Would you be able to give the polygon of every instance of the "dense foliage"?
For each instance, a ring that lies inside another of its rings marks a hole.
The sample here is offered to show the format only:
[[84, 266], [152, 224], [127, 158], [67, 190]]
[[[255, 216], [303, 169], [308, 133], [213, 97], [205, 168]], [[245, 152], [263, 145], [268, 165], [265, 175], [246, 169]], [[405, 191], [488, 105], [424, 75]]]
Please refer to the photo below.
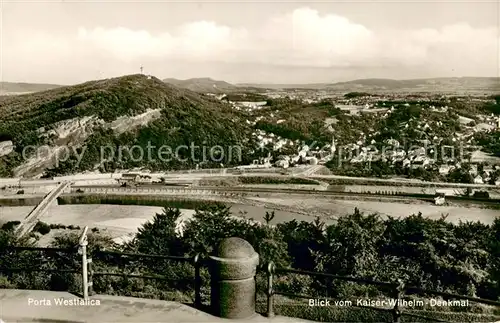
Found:
[[286, 184], [309, 185], [316, 185], [320, 184], [317, 181], [305, 178], [294, 177], [290, 178], [271, 177], [255, 176], [241, 176], [238, 181], [244, 184]]
[[[299, 100], [284, 98], [278, 99], [268, 100], [268, 107], [258, 113], [265, 118], [256, 123], [255, 128], [265, 131], [267, 133], [271, 133], [286, 139], [305, 141], [315, 141], [319, 144], [325, 144], [331, 142], [331, 137], [325, 130], [325, 119], [331, 117], [342, 115], [342, 111], [334, 106], [332, 100], [324, 100], [313, 103], [305, 103]], [[280, 119], [284, 122], [277, 124]]]
[[[260, 255], [262, 266], [269, 261], [275, 262], [278, 266], [317, 271], [384, 281], [394, 281], [398, 277], [408, 285], [434, 290], [500, 300], [500, 222], [497, 218], [492, 225], [471, 222], [452, 224], [443, 219], [435, 220], [424, 218], [421, 214], [403, 218], [389, 218], [384, 220], [377, 215], [363, 215], [356, 209], [353, 214], [340, 218], [335, 224], [327, 225], [318, 220], [311, 222], [292, 221], [271, 226], [257, 224], [232, 218], [229, 207], [219, 204], [203, 206], [196, 210], [193, 220], [186, 224], [181, 235], [176, 229], [176, 221], [181, 215], [178, 209], [168, 208], [140, 229], [134, 240], [123, 246], [114, 245], [109, 238], [95, 233], [90, 234], [90, 250], [94, 255], [94, 270], [150, 275], [164, 275], [171, 278], [166, 281], [145, 282], [130, 278], [95, 277], [94, 286], [96, 292], [180, 300], [189, 299], [193, 286], [193, 268], [188, 264], [169, 261], [126, 258], [119, 258], [99, 254], [98, 249], [192, 257], [196, 254], [208, 255], [223, 238], [236, 236], [248, 240]], [[374, 287], [344, 282], [310, 278], [293, 274], [277, 277], [276, 288], [281, 291], [316, 296], [324, 295], [326, 287], [328, 296], [343, 299], [371, 296], [376, 298], [389, 296], [388, 291], [379, 290]], [[3, 253], [0, 263], [0, 267], [7, 267], [14, 263], [21, 267], [37, 262], [42, 267], [70, 268], [76, 261], [72, 255], [46, 256], [27, 252], [16, 254], [2, 250], [7, 245], [27, 245], [27, 241], [17, 241], [9, 228], [0, 231], [0, 249]], [[42, 277], [25, 274], [5, 274], [0, 280], [1, 287], [56, 289], [78, 289], [78, 278], [64, 274]], [[56, 238], [53, 247], [71, 248], [76, 245], [78, 234], [74, 233]], [[208, 273], [203, 270], [203, 298], [208, 300]], [[259, 276], [257, 281], [259, 291], [264, 291], [265, 278]], [[266, 214], [265, 221], [272, 224], [273, 214]], [[488, 312], [486, 308], [476, 307], [468, 310]]]
[[495, 95], [491, 97], [494, 101], [493, 102], [489, 102], [484, 108], [486, 112], [492, 113], [496, 115], [500, 115], [500, 95]]
[[227, 101], [240, 102], [238, 101], [247, 102], [260, 102], [264, 101], [264, 103], [267, 99], [268, 98], [264, 95], [256, 93], [247, 92], [245, 93], [230, 93], [226, 95], [223, 99], [223, 100]]
[[372, 96], [372, 94], [364, 92], [349, 92], [344, 95], [345, 98], [356, 98], [368, 96]]
[[485, 151], [489, 152], [498, 157], [500, 157], [500, 131], [493, 131], [495, 132], [486, 133], [482, 133], [477, 136], [476, 140], [477, 144], [485, 148]]
[[[0, 98], [0, 139], [14, 141], [15, 152], [0, 158], [0, 176], [11, 175], [12, 170], [22, 162], [22, 152], [25, 147], [31, 146], [67, 144], [77, 147], [82, 145], [86, 146], [81, 163], [77, 164], [77, 154], [72, 154], [71, 158], [50, 171], [48, 175], [63, 174], [97, 168], [108, 171], [118, 168], [148, 167], [152, 169], [173, 169], [193, 167], [197, 163], [203, 164], [207, 154], [201, 148], [195, 149], [194, 157], [188, 149], [180, 150], [178, 158], [159, 158], [159, 147], [168, 146], [173, 150], [184, 145], [190, 148], [192, 144], [201, 147], [212, 147], [219, 145], [223, 147], [225, 155], [219, 163], [208, 159], [203, 166], [207, 167], [211, 165], [245, 163], [249, 152], [245, 145], [250, 129], [244, 121], [244, 113], [233, 110], [229, 105], [210, 97], [201, 95], [166, 84], [155, 78], [148, 78], [143, 75], [132, 75], [113, 79], [88, 82], [78, 85], [25, 95]], [[70, 138], [59, 138], [42, 134], [57, 127], [58, 122], [81, 117], [94, 117], [106, 123], [96, 122], [90, 130], [83, 127], [78, 131], [86, 131], [91, 135], [83, 141], [74, 136]], [[159, 109], [161, 116], [146, 126], [132, 128], [126, 133], [118, 134], [110, 128], [108, 123], [123, 117], [138, 115], [153, 109]], [[117, 152], [119, 147], [141, 146], [143, 152], [148, 152], [148, 145], [152, 147], [152, 158], [142, 158], [126, 153], [119, 161], [117, 158], [101, 164], [101, 147], [111, 147]], [[240, 147], [232, 150], [233, 155], [229, 156], [229, 147]], [[81, 148], [77, 153], [82, 153]]]

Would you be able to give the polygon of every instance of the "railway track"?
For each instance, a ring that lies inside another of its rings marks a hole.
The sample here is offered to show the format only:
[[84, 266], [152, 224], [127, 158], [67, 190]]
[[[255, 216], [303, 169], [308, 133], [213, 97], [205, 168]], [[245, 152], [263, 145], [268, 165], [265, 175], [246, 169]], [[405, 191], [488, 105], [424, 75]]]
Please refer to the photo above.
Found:
[[[114, 190], [110, 194], [118, 194], [123, 193], [128, 195], [136, 193], [139, 194], [149, 194], [160, 195], [163, 193], [166, 195], [196, 194], [205, 191], [209, 193], [212, 192], [217, 195], [235, 194], [250, 195], [257, 196], [261, 194], [277, 194], [300, 195], [308, 195], [322, 197], [352, 197], [361, 198], [395, 200], [405, 201], [410, 200], [433, 201], [434, 195], [428, 194], [406, 194], [402, 193], [395, 195], [375, 193], [365, 193], [302, 189], [287, 189], [265, 188], [241, 187], [221, 187], [217, 186], [191, 187], [144, 185], [132, 188], [119, 187], [111, 185], [97, 185], [93, 186], [73, 186], [74, 189], [83, 193], [107, 193], [110, 189]], [[496, 200], [481, 199], [470, 197], [448, 196], [446, 199], [455, 203], [466, 204], [500, 205], [500, 201]]]
[[[147, 185], [143, 185], [136, 187], [119, 187], [111, 185], [95, 185], [91, 186], [73, 186], [71, 187], [77, 190], [79, 189], [83, 191], [90, 190], [98, 190], [121, 189], [124, 191], [131, 192], [146, 193], [150, 190], [155, 190], [155, 192], [159, 192], [163, 191], [168, 192], [172, 191], [185, 192], [213, 191], [214, 192], [243, 192], [255, 194], [264, 193], [293, 194], [306, 195], [323, 195], [327, 196], [344, 195], [353, 195], [357, 196], [374, 195], [376, 194], [361, 193], [356, 193], [336, 191], [301, 189], [280, 189], [272, 188], [238, 187], [223, 187], [217, 186], [189, 187], [167, 186]], [[388, 195], [378, 194], [376, 196], [390, 196]], [[389, 197], [399, 197], [394, 194]]]

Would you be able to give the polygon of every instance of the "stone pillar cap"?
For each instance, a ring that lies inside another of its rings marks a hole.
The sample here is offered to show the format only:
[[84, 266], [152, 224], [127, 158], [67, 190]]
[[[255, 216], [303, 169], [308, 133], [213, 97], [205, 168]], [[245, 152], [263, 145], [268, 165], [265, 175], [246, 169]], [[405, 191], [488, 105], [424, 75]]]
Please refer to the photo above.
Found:
[[243, 239], [236, 237], [230, 237], [232, 238], [227, 238], [221, 241], [216, 250], [214, 250], [214, 256], [221, 258], [238, 259], [249, 258], [254, 257], [256, 253], [254, 249], [250, 243]]

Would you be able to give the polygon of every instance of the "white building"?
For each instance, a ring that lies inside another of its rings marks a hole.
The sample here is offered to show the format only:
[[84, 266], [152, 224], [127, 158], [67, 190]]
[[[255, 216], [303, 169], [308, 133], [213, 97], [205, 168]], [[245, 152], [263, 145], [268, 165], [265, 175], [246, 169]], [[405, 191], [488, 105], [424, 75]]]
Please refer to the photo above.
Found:
[[442, 195], [440, 194], [434, 198], [435, 204], [436, 205], [444, 205], [446, 201], [445, 202], [445, 198], [444, 194]]
[[439, 172], [441, 175], [445, 175], [449, 174], [450, 171], [454, 169], [454, 167], [449, 165], [441, 165], [439, 168]]
[[474, 183], [477, 184], [483, 184], [484, 182], [483, 183], [483, 178], [479, 175], [477, 175], [474, 179]]

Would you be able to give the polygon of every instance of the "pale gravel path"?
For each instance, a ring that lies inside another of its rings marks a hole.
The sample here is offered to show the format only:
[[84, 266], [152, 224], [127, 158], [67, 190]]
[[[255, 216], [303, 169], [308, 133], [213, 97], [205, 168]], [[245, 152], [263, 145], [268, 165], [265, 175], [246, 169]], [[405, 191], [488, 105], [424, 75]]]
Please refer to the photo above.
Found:
[[[0, 319], [7, 323], [16, 322], [56, 322], [81, 323], [85, 322], [94, 323], [156, 322], [181, 323], [192, 323], [196, 322], [213, 323], [223, 322], [228, 323], [234, 322], [234, 320], [224, 319], [211, 315], [184, 304], [176, 302], [128, 297], [100, 295], [93, 296], [89, 299], [94, 300], [93, 305], [82, 305], [72, 306], [56, 305], [55, 299], [74, 300], [75, 296], [66, 292], [40, 291], [30, 290], [0, 289], [0, 298], [2, 305], [0, 312]], [[290, 323], [297, 322], [314, 322], [294, 318], [277, 316], [271, 319], [259, 315], [247, 319], [237, 320], [241, 323], [256, 322]]]

